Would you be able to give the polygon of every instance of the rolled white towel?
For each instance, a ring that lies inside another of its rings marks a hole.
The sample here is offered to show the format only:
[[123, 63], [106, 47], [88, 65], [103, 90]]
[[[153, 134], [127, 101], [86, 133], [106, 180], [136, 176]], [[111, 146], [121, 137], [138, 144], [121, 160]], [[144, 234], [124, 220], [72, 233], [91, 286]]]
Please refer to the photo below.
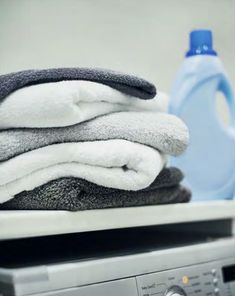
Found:
[[6, 161], [0, 163], [0, 203], [6, 202], [22, 191], [30, 190], [54, 180], [64, 177], [76, 177], [84, 179], [99, 185], [120, 189], [136, 191], [147, 187], [152, 183], [163, 168], [166, 162], [166, 157], [153, 148], [140, 144], [124, 140], [109, 140], [105, 141], [101, 141], [57, 144], [51, 145], [24, 153]]

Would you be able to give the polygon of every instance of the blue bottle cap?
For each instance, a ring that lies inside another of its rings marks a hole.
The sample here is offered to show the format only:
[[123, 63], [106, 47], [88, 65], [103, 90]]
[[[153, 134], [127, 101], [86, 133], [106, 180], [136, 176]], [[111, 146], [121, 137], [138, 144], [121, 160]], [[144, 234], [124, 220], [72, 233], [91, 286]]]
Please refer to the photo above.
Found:
[[190, 48], [188, 52], [186, 53], [186, 57], [188, 57], [196, 55], [212, 55], [216, 56], [217, 54], [215, 50], [214, 52], [213, 45], [213, 41], [212, 32], [209, 30], [205, 30], [201, 29], [203, 30], [195, 30], [190, 33]]

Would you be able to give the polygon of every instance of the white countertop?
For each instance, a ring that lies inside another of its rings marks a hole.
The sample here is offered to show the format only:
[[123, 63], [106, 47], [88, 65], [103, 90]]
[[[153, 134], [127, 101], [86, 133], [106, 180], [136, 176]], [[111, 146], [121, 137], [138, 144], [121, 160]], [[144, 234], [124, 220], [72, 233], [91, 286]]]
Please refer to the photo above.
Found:
[[0, 211], [0, 240], [7, 239], [29, 237], [69, 233], [93, 231], [151, 225], [158, 225], [208, 220], [229, 219], [235, 219], [235, 201], [214, 201], [210, 202], [202, 202], [183, 204], [123, 208], [72, 212], [62, 211]]

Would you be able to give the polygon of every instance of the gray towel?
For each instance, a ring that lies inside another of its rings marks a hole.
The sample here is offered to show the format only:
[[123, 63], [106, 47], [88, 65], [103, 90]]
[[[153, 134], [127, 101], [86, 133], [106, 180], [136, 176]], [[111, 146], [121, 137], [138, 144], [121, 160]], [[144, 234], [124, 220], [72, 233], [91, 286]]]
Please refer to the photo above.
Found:
[[87, 80], [104, 84], [112, 87], [120, 91], [130, 95], [138, 97], [142, 99], [149, 99], [153, 98], [156, 94], [156, 89], [154, 85], [143, 79], [138, 77], [113, 71], [109, 70], [92, 68], [59, 68], [57, 69], [31, 70], [22, 71], [8, 74], [0, 76], [0, 102], [7, 96], [14, 91], [27, 86], [50, 82], [56, 82], [66, 80]]
[[47, 129], [19, 129], [5, 130], [0, 133], [0, 161], [7, 160], [17, 155], [42, 147], [54, 144], [66, 142], [72, 142], [91, 141], [115, 139], [122, 139], [147, 145], [159, 150], [165, 154], [178, 155], [182, 153], [187, 148], [189, 137], [188, 130], [184, 123], [178, 118], [172, 115], [162, 113], [142, 112], [120, 112], [99, 117], [73, 126]]
[[71, 177], [72, 178], [63, 178], [52, 181], [31, 191], [25, 191], [18, 194], [11, 200], [5, 203], [0, 205], [0, 210], [68, 210], [72, 211], [83, 210], [107, 208], [138, 206], [163, 204], [189, 202], [191, 195], [190, 191], [178, 184], [183, 180], [183, 176], [180, 170], [172, 167], [163, 169], [154, 182], [149, 187], [139, 191], [130, 191], [120, 190], [99, 186], [84, 180]]

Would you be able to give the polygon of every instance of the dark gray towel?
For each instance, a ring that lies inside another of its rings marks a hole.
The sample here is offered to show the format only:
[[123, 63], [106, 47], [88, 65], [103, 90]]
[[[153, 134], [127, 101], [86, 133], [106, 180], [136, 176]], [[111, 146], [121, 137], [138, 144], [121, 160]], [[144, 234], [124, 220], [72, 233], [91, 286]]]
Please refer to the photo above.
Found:
[[107, 208], [138, 206], [163, 204], [189, 202], [191, 195], [190, 191], [178, 184], [183, 180], [183, 176], [180, 170], [172, 167], [163, 169], [154, 182], [149, 187], [139, 191], [130, 191], [120, 190], [99, 186], [84, 180], [71, 177], [72, 178], [63, 178], [50, 182], [31, 191], [25, 191], [17, 195], [11, 200], [1, 205], [0, 206], [0, 210], [14, 210], [18, 209], [25, 210], [68, 210], [72, 211], [83, 210]]
[[55, 69], [33, 70], [27, 70], [8, 74], [0, 76], [0, 102], [7, 96], [14, 91], [27, 86], [51, 82], [56, 82], [66, 80], [86, 80], [101, 83], [107, 85], [127, 94], [138, 97], [142, 99], [149, 99], [153, 98], [156, 94], [156, 89], [154, 85], [143, 79], [138, 77], [113, 71], [109, 70], [92, 68], [59, 68]]

